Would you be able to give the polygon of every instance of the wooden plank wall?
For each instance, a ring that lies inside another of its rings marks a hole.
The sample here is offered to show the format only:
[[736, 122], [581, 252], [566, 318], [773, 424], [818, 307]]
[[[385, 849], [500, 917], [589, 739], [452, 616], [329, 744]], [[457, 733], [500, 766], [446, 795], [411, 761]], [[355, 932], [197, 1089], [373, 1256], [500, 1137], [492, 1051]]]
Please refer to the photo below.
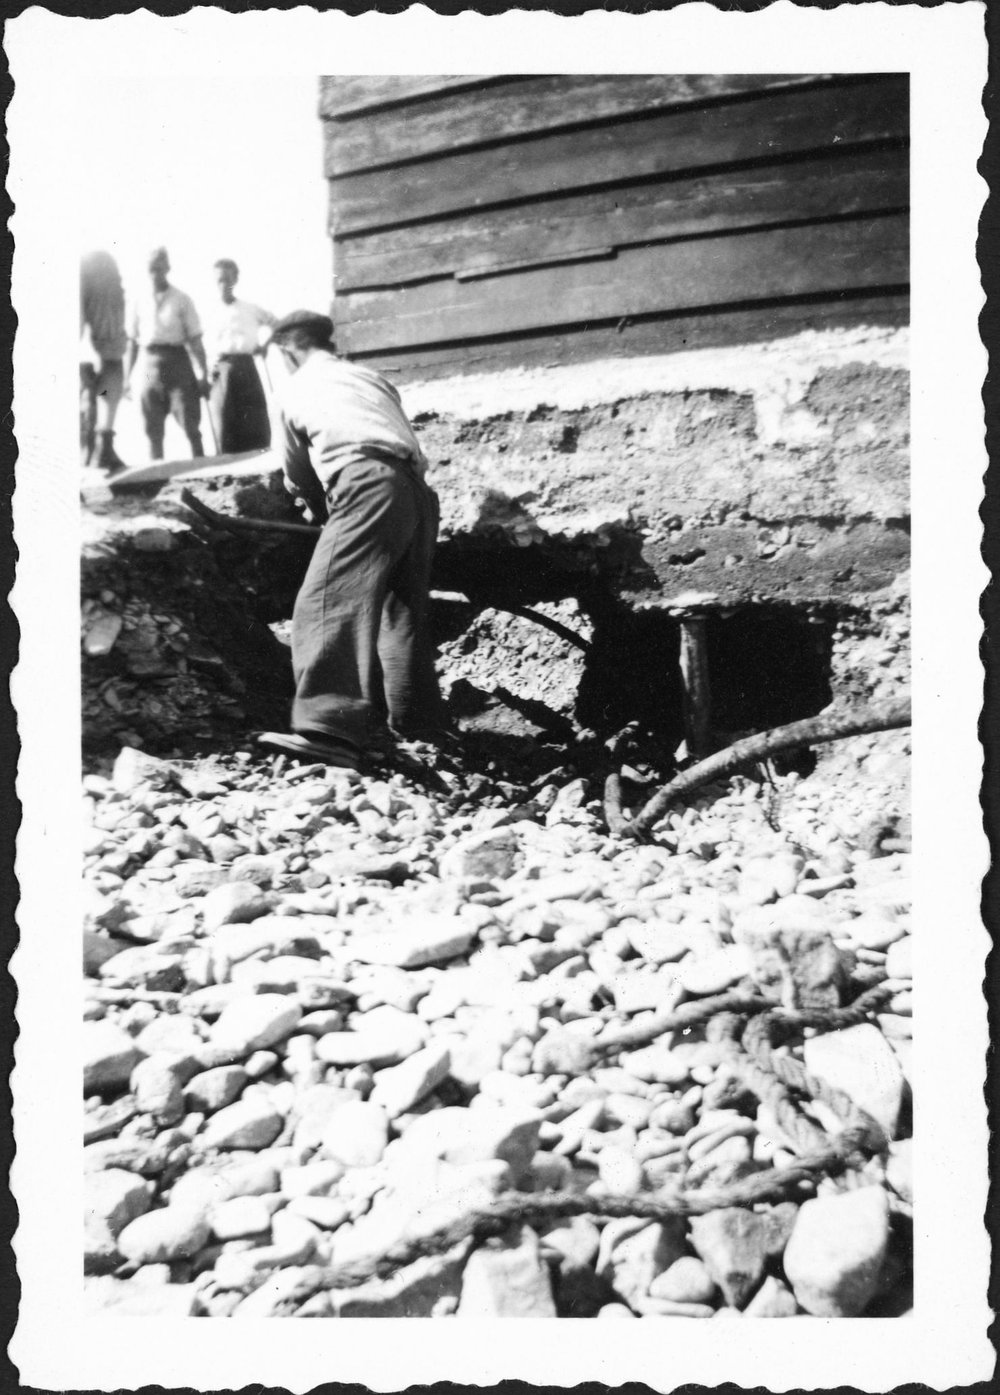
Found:
[[905, 316], [908, 278], [908, 81], [904, 75], [626, 75], [334, 77], [322, 78], [320, 103], [335, 255], [334, 315], [339, 350], [410, 376], [618, 352], [660, 352], [685, 343], [760, 339], [812, 323], [897, 322]]

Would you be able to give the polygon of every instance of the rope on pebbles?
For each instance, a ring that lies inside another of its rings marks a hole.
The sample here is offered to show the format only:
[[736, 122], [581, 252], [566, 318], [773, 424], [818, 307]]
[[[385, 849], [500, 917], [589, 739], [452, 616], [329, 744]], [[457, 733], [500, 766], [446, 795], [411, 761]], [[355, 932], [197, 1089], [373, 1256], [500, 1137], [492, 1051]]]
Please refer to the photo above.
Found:
[[[662, 1189], [657, 1193], [597, 1196], [570, 1191], [539, 1193], [511, 1192], [431, 1233], [395, 1245], [379, 1256], [330, 1266], [306, 1266], [276, 1302], [273, 1311], [290, 1315], [317, 1293], [356, 1288], [373, 1280], [385, 1279], [421, 1258], [445, 1254], [466, 1240], [480, 1241], [503, 1233], [511, 1224], [542, 1223], [583, 1215], [656, 1221], [781, 1200], [801, 1186], [861, 1165], [886, 1148], [888, 1142], [879, 1124], [845, 1094], [811, 1074], [794, 1057], [776, 1054], [776, 1047], [791, 1034], [809, 1026], [829, 1030], [859, 1024], [879, 1008], [891, 993], [885, 985], [875, 985], [844, 1008], [817, 1010], [776, 1009], [768, 1000], [734, 993], [689, 1004], [685, 1022], [710, 1020], [710, 1034], [727, 1048], [727, 1062], [751, 1092], [775, 1109], [778, 1123], [800, 1155], [794, 1162], [751, 1175], [717, 1189]], [[805, 1115], [794, 1097], [822, 1101], [844, 1125], [834, 1137]]]

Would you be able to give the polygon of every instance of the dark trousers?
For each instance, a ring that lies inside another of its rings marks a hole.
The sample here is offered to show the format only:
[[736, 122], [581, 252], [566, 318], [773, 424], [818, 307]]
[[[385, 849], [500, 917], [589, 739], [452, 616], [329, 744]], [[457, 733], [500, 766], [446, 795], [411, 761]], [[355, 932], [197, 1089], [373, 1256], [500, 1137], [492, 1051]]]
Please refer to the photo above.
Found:
[[218, 449], [221, 453], [233, 453], [269, 447], [271, 438], [270, 425], [265, 397], [252, 354], [234, 354], [221, 359], [214, 370], [210, 407], [216, 432]]
[[439, 519], [438, 498], [410, 466], [370, 460], [342, 468], [328, 494], [329, 518], [322, 531], [293, 612], [292, 654], [296, 688], [291, 725], [298, 733], [317, 733], [360, 744], [383, 731], [387, 721], [400, 734], [416, 735], [441, 725], [443, 707], [428, 632], [430, 573]]
[[194, 457], [204, 456], [200, 427], [200, 399], [198, 386], [187, 350], [182, 345], [145, 350], [143, 379], [140, 402], [145, 431], [149, 442], [151, 455], [154, 460], [162, 459], [166, 416], [171, 414], [184, 431]]

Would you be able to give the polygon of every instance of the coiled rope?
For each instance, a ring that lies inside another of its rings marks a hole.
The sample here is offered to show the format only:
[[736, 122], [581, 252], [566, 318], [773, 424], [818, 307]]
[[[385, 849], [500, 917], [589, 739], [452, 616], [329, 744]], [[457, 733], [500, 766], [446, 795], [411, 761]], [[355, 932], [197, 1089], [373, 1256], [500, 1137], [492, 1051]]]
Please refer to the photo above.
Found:
[[[273, 1311], [291, 1313], [316, 1293], [354, 1289], [373, 1280], [384, 1280], [421, 1258], [446, 1254], [464, 1241], [480, 1241], [503, 1234], [511, 1224], [543, 1224], [584, 1214], [609, 1219], [632, 1218], [654, 1221], [779, 1201], [824, 1178], [861, 1166], [886, 1148], [888, 1142], [880, 1125], [841, 1091], [806, 1070], [801, 1061], [777, 1049], [806, 1028], [833, 1030], [865, 1022], [891, 995], [891, 989], [881, 983], [862, 992], [851, 1004], [840, 1008], [795, 1010], [778, 1008], [764, 999], [733, 993], [691, 1004], [669, 1015], [670, 1021], [710, 1021], [708, 1036], [724, 1047], [726, 1062], [750, 1092], [774, 1110], [776, 1120], [799, 1156], [792, 1160], [717, 1188], [664, 1187], [655, 1193], [597, 1196], [566, 1190], [542, 1193], [508, 1192], [481, 1208], [473, 1209], [429, 1233], [402, 1240], [380, 1254], [328, 1266], [303, 1266]], [[833, 1137], [802, 1111], [809, 1101], [821, 1101], [843, 1126]]]

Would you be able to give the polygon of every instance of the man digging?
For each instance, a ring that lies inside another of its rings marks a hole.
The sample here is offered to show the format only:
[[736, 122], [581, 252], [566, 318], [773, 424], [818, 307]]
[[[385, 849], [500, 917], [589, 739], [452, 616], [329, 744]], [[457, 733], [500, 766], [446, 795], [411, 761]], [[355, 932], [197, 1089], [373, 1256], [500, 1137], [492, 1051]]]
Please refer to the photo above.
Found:
[[282, 400], [283, 462], [286, 484], [323, 527], [293, 611], [292, 658], [296, 690], [292, 710], [292, 734], [261, 733], [258, 743], [291, 755], [356, 769], [368, 749], [382, 749], [392, 737], [432, 738], [442, 729], [443, 707], [427, 630], [431, 566], [439, 519], [438, 498], [425, 481], [426, 461], [394, 387], [375, 370], [339, 359], [334, 352], [332, 321], [326, 316], [299, 310], [276, 323], [270, 341], [280, 349], [290, 374]]

